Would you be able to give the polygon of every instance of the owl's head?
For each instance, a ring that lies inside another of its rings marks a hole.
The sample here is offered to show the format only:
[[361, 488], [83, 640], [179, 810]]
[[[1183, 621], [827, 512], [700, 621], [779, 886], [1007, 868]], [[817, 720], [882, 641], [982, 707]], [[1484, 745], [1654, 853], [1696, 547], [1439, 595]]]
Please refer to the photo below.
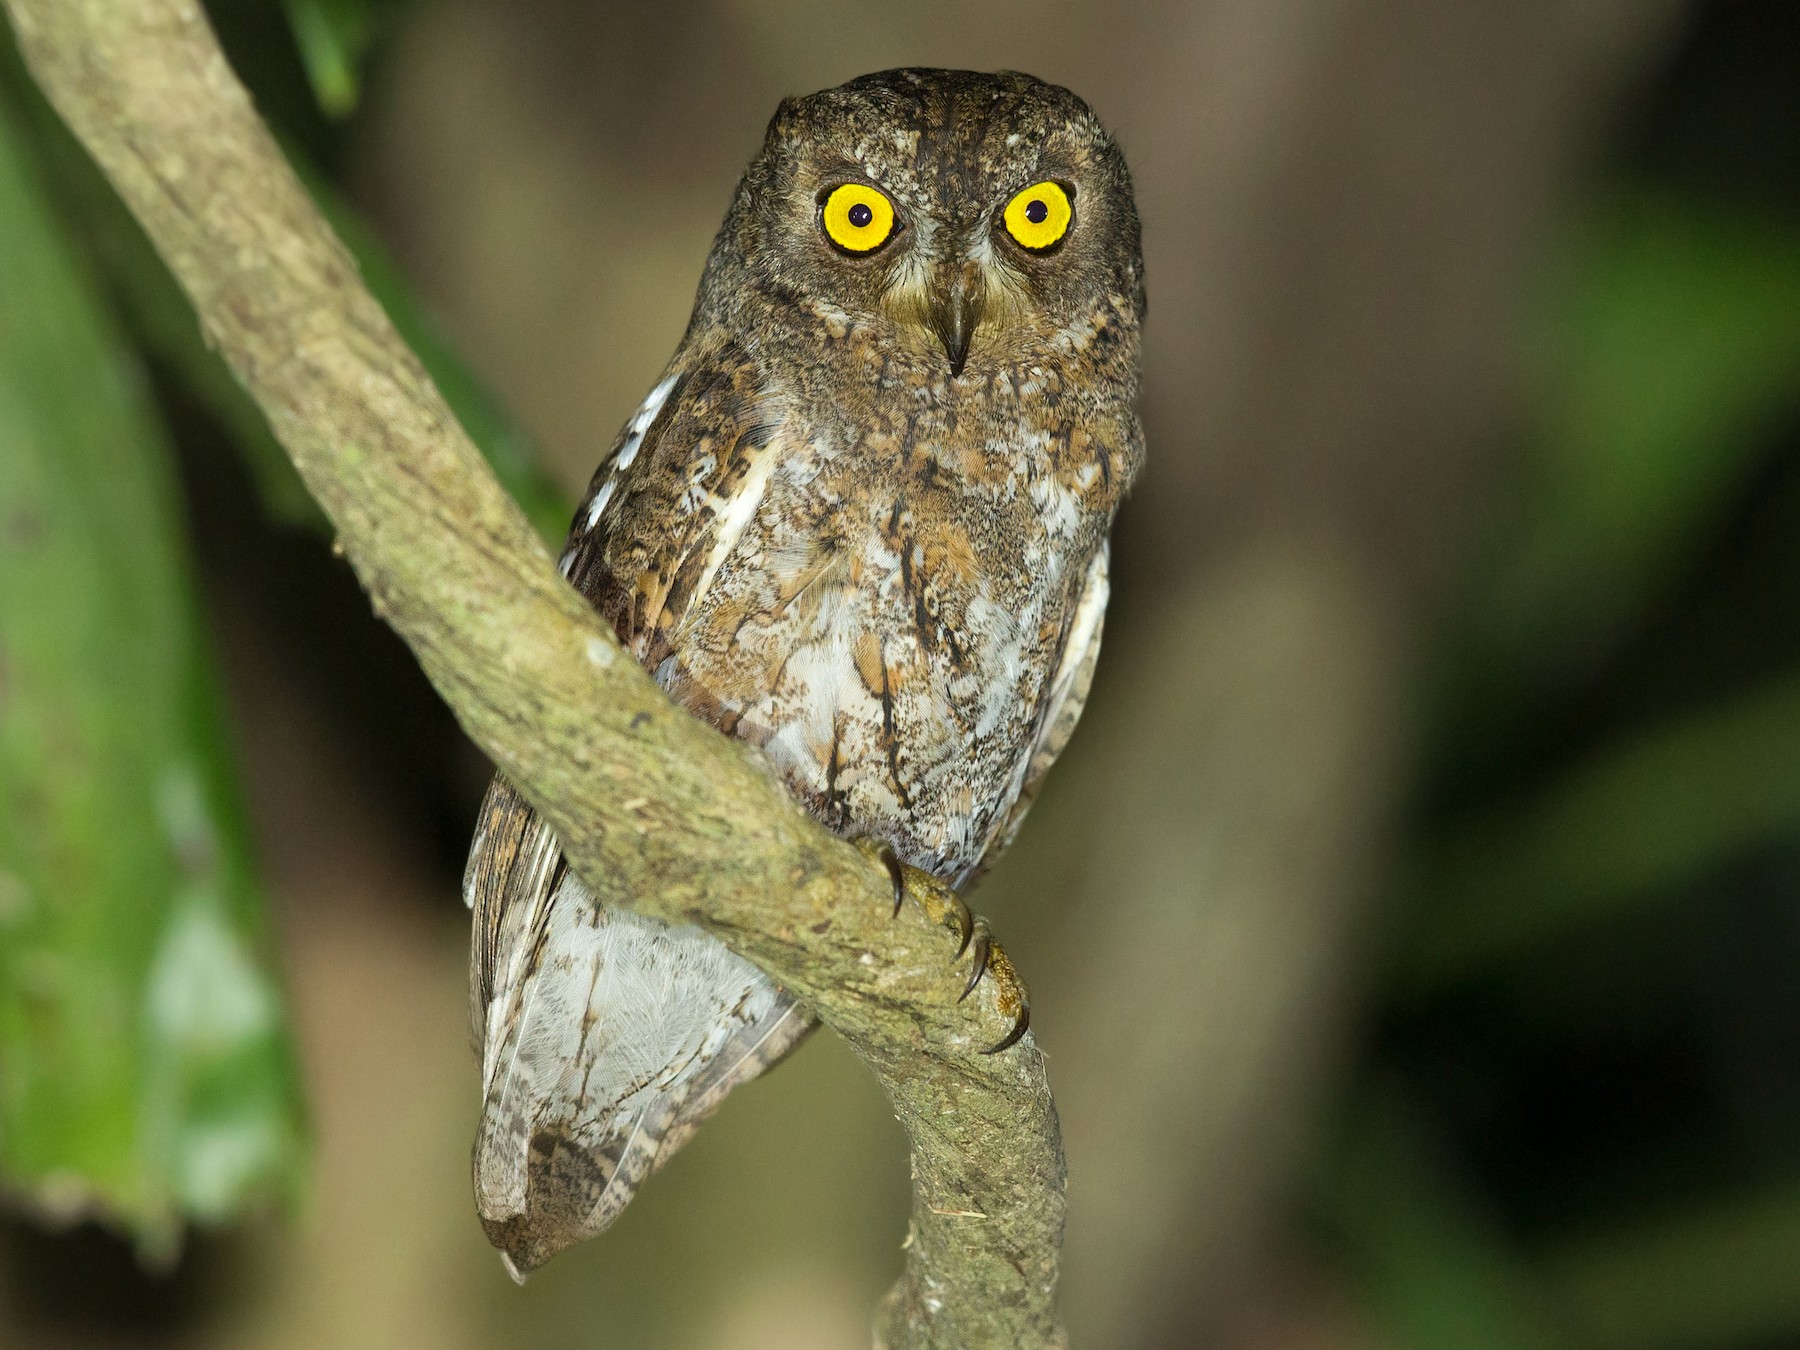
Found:
[[1045, 359], [1059, 344], [1085, 343], [1098, 325], [1125, 323], [1135, 332], [1143, 304], [1139, 224], [1124, 158], [1088, 106], [1068, 90], [1021, 74], [905, 69], [872, 74], [780, 106], [721, 233], [714, 264], [727, 252], [771, 298], [831, 319], [877, 324], [897, 350], [961, 376], [966, 364], [989, 368]]

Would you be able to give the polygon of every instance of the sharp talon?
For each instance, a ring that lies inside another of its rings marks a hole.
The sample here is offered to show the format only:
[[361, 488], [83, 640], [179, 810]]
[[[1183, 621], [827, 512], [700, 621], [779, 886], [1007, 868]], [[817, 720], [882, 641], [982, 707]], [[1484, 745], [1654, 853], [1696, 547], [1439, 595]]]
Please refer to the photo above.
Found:
[[972, 940], [973, 949], [973, 967], [965, 988], [957, 1001], [963, 1002], [974, 990], [986, 970], [990, 954], [991, 938], [983, 925], [975, 933]]
[[953, 893], [951, 897], [957, 922], [959, 935], [959, 945], [952, 961], [960, 959], [970, 946], [974, 931], [974, 920], [970, 910], [960, 897]]
[[1022, 1000], [1020, 1013], [1013, 1027], [1006, 1037], [994, 1046], [981, 1052], [985, 1055], [993, 1055], [1001, 1053], [1018, 1042], [1029, 1028], [1030, 1020], [1030, 1008], [1028, 1002]]
[[885, 842], [878, 845], [877, 854], [890, 876], [893, 889], [893, 917], [899, 916], [906, 894], [903, 866], [892, 847]]

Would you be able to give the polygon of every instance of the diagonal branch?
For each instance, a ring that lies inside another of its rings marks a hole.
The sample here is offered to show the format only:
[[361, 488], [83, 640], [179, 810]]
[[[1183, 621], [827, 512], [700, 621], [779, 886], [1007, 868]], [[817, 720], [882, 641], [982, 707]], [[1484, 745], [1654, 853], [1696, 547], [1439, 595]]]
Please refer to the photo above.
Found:
[[1005, 1055], [979, 1055], [1012, 1025], [1005, 981], [987, 980], [960, 1006], [945, 891], [918, 872], [908, 878], [922, 905], [890, 920], [888, 879], [877, 865], [799, 811], [757, 754], [675, 709], [556, 570], [521, 514], [499, 486], [292, 173], [224, 59], [196, 0], [3, 0], [35, 77], [144, 226], [194, 304], [203, 327], [263, 410], [323, 509], [376, 609], [402, 636], [464, 727], [554, 826], [575, 869], [603, 896], [663, 919], [699, 923], [795, 992], [871, 1064], [911, 1139], [915, 1198], [905, 1274], [884, 1305], [880, 1339], [891, 1347], [1061, 1346], [1052, 1304], [1062, 1235], [1064, 1162], [1043, 1060], [1029, 1036]]

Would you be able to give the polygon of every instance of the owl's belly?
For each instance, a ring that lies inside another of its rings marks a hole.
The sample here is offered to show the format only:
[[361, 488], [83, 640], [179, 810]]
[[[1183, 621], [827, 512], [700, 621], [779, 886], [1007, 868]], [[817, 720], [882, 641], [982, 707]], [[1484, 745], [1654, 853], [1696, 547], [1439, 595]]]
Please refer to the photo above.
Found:
[[1070, 602], [1067, 569], [1060, 558], [1028, 570], [1019, 552], [959, 569], [944, 562], [944, 551], [874, 535], [820, 559], [818, 549], [753, 545], [720, 575], [673, 642], [674, 656], [657, 674], [672, 694], [715, 722], [763, 748], [800, 801], [827, 826], [846, 836], [872, 835], [888, 839], [908, 863], [952, 877], [975, 865], [1020, 792]]

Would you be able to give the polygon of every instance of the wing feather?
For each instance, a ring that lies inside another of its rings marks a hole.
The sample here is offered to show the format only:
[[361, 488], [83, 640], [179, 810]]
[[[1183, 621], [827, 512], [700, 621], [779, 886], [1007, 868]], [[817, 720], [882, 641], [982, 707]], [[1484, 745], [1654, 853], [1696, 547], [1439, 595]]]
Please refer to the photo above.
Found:
[[1037, 732], [1029, 755], [1022, 766], [1022, 785], [1011, 807], [999, 820], [978, 862], [956, 881], [959, 887], [971, 882], [995, 862], [1016, 837], [1048, 771], [1069, 740], [1085, 706], [1097, 663], [1109, 594], [1109, 541], [1103, 541], [1088, 570], [1059, 653], [1057, 666], [1047, 690]]
[[[516, 1277], [610, 1224], [648, 1174], [676, 1150], [729, 1091], [778, 1060], [813, 1027], [811, 1017], [759, 970], [695, 927], [667, 925], [602, 903], [568, 868], [555, 835], [503, 776], [496, 775], [482, 806], [465, 878], [465, 899], [473, 911], [470, 978], [472, 1039], [482, 1070], [484, 1105], [474, 1153], [474, 1188], [483, 1225]], [[757, 503], [743, 492], [760, 492], [773, 427], [753, 370], [740, 353], [728, 352], [696, 371], [666, 376], [622, 431], [578, 511], [561, 569], [612, 623], [638, 659], [653, 668], [666, 657], [681, 620], [723, 563]]]

